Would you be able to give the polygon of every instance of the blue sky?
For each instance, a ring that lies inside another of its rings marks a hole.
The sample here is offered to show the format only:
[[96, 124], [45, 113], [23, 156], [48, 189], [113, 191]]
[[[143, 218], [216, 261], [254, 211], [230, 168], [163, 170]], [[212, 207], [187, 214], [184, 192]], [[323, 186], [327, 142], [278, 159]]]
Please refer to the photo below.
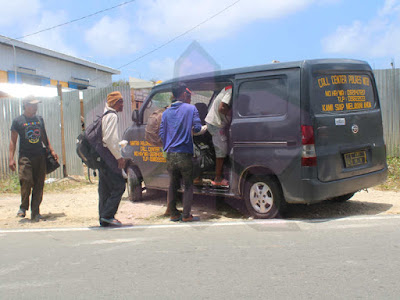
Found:
[[[400, 66], [400, 0], [206, 0], [136, 0], [136, 1], [68, 25], [20, 39], [23, 41], [68, 54], [117, 69], [130, 62], [136, 61], [120, 69], [122, 75], [114, 76], [114, 80], [132, 78], [164, 80], [172, 77], [175, 63], [194, 40], [224, 69], [270, 63], [272, 60], [289, 61], [318, 58], [350, 58], [366, 60], [374, 68], [390, 68], [391, 61]], [[16, 38], [90, 14], [122, 3], [127, 0], [66, 1], [42, 0], [0, 0], [0, 35]], [[194, 29], [158, 50], [139, 59], [143, 55], [150, 52], [192, 28]], [[202, 23], [220, 11], [219, 15], [204, 23]]]

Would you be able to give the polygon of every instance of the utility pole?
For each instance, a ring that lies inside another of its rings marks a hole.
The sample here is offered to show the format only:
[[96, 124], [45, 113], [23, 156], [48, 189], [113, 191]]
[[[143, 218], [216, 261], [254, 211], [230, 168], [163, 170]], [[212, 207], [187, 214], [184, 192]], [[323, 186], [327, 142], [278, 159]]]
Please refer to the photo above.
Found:
[[61, 136], [62, 154], [62, 158], [63, 174], [63, 178], [68, 177], [66, 165], [66, 153], [65, 140], [64, 127], [63, 108], [62, 88], [61, 84], [57, 84], [57, 89], [58, 95], [60, 98], [60, 109], [61, 129]]

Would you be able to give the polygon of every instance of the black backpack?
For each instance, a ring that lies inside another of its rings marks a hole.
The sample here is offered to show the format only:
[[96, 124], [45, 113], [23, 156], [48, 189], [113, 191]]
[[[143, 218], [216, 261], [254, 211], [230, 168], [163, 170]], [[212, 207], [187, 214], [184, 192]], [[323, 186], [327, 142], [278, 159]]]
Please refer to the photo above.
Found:
[[83, 132], [77, 137], [76, 148], [77, 155], [81, 158], [82, 162], [89, 168], [94, 169], [99, 169], [102, 163], [101, 158], [94, 146], [94, 145], [98, 143], [102, 143], [102, 117], [111, 112], [116, 113], [112, 111], [106, 111], [103, 115], [98, 117], [93, 123], [88, 126], [84, 132]]

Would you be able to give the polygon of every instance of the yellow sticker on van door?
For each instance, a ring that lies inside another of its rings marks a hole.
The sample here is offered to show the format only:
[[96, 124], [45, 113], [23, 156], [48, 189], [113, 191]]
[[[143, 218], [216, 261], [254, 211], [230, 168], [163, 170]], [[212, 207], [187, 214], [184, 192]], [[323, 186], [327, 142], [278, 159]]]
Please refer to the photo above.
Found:
[[132, 146], [136, 146], [137, 148], [138, 149], [134, 151], [134, 156], [138, 158], [143, 158], [141, 159], [145, 162], [150, 161], [148, 162], [166, 163], [166, 159], [163, 154], [162, 149], [161, 147], [154, 146], [149, 143], [146, 141], [131, 141], [128, 143]]

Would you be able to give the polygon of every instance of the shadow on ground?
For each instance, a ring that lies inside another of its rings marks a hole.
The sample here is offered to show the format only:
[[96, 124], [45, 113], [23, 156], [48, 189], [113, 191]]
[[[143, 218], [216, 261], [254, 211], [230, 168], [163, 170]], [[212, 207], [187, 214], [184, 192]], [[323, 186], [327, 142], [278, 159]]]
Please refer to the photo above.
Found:
[[[345, 202], [325, 201], [311, 205], [301, 204], [288, 204], [287, 209], [283, 216], [277, 218], [290, 219], [306, 219], [310, 220], [334, 218], [340, 218], [352, 216], [371, 215], [376, 215], [390, 210], [392, 204], [355, 201], [350, 200]], [[194, 195], [192, 209], [192, 213], [201, 217], [202, 220], [214, 220], [223, 219], [227, 221], [231, 220], [241, 220], [249, 218], [244, 202], [240, 199], [229, 198], [201, 195]], [[152, 205], [166, 206], [166, 192], [158, 191], [152, 191], [151, 196], [144, 193], [142, 203]], [[182, 203], [178, 200], [178, 208], [182, 209]], [[155, 217], [162, 218], [163, 214]], [[126, 197], [123, 201], [129, 201]]]
[[349, 200], [349, 201], [340, 203], [340, 202], [329, 201], [325, 201], [318, 203], [310, 205], [296, 204], [288, 205], [288, 208], [284, 216], [287, 219], [312, 219], [339, 218], [352, 216], [371, 215], [376, 215], [384, 212], [390, 209], [392, 206], [391, 204], [381, 203], [365, 202], [355, 201]]
[[[244, 217], [240, 212], [229, 205], [221, 198], [213, 196], [199, 195], [195, 194], [193, 199], [192, 210], [192, 215], [200, 216], [201, 220], [214, 220], [223, 219], [227, 221], [230, 219], [243, 219]], [[152, 191], [151, 195], [146, 195], [146, 193], [143, 194], [143, 199], [140, 203], [151, 205], [156, 205], [162, 207], [164, 212], [166, 208], [167, 198], [167, 193], [162, 191]], [[179, 194], [180, 199], [178, 200], [177, 205], [178, 209], [182, 210], [181, 194]], [[155, 218], [165, 218], [163, 213], [159, 215], [153, 216]], [[121, 201], [129, 201], [128, 197], [124, 197]]]
[[[66, 214], [64, 213], [47, 213], [49, 214], [44, 214], [42, 215], [43, 219], [41, 219], [41, 222], [48, 221], [54, 221], [58, 219], [58, 218], [62, 218], [66, 216]], [[29, 218], [21, 218], [19, 221], [19, 223], [23, 224], [26, 223], [36, 223]]]

